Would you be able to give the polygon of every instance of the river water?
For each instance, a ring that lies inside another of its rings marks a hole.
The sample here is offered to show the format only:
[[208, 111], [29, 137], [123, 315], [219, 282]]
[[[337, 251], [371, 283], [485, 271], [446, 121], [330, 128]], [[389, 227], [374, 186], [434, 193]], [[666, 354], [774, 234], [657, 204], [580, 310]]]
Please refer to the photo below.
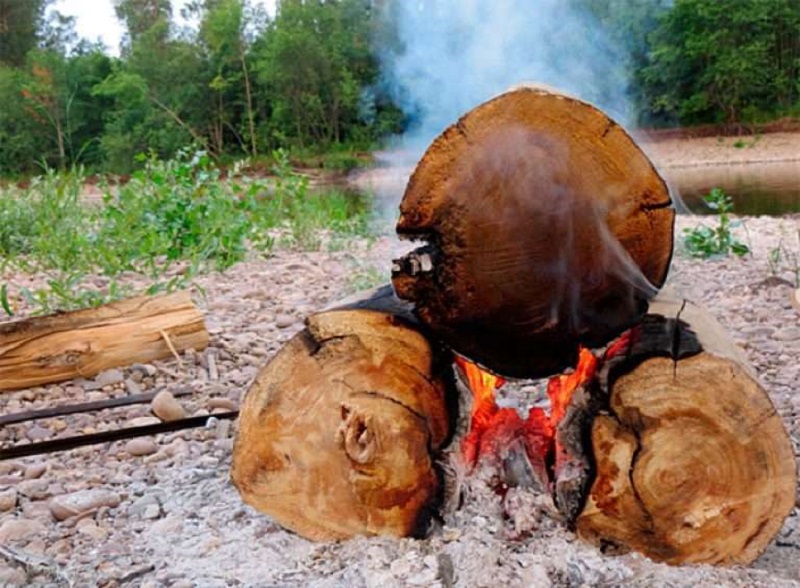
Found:
[[[758, 215], [777, 216], [800, 213], [800, 160], [787, 162], [763, 162], [755, 163], [675, 167], [663, 169], [661, 173], [681, 202], [675, 203], [679, 211], [700, 214], [714, 214], [703, 204], [702, 197], [715, 187], [723, 189], [734, 201], [734, 213], [742, 215]], [[350, 190], [372, 195], [379, 209], [391, 216], [395, 213], [412, 167], [380, 167], [374, 169], [357, 172], [348, 182]]]
[[787, 162], [757, 163], [671, 168], [662, 170], [662, 174], [679, 196], [689, 211], [698, 214], [714, 213], [703, 205], [702, 197], [715, 187], [723, 189], [733, 200], [735, 213], [743, 215], [761, 215], [778, 216], [794, 213], [800, 213], [800, 161]]

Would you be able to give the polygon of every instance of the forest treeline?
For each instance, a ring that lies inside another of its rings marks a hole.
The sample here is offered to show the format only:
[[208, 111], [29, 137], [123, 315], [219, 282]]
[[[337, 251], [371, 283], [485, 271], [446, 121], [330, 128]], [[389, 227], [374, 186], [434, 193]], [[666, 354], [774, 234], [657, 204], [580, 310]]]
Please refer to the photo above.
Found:
[[[282, 147], [299, 154], [369, 150], [385, 138], [403, 131], [409, 121], [382, 84], [380, 55], [404, 49], [393, 31], [391, 3], [407, 0], [279, 0], [273, 17], [245, 0], [194, 0], [184, 9], [183, 20], [197, 26], [179, 28], [170, 0], [114, 0], [115, 10], [126, 31], [119, 57], [109, 56], [100, 45], [76, 37], [73, 21], [52, 10], [52, 0], [0, 0], [0, 176], [26, 174], [45, 166], [64, 167], [79, 164], [96, 171], [128, 172], [143, 151], [169, 158], [188, 144], [199, 144], [217, 159], [257, 156]], [[800, 115], [800, 0], [564, 0], [587, 12], [608, 37], [625, 50], [630, 83], [627, 91], [638, 123], [647, 126], [748, 123]], [[420, 9], [436, 1], [420, 0]]]

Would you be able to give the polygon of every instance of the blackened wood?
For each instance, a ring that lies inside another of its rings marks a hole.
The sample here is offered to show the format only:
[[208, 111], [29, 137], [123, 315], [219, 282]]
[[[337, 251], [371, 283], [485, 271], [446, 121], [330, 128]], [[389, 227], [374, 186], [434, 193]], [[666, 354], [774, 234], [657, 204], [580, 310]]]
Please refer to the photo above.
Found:
[[15, 459], [31, 456], [65, 451], [81, 447], [128, 439], [201, 427], [205, 426], [210, 418], [214, 418], [222, 420], [231, 420], [237, 418], [239, 411], [231, 411], [216, 414], [193, 417], [167, 422], [136, 427], [121, 428], [114, 430], [50, 440], [8, 447], [0, 449], [0, 461]]

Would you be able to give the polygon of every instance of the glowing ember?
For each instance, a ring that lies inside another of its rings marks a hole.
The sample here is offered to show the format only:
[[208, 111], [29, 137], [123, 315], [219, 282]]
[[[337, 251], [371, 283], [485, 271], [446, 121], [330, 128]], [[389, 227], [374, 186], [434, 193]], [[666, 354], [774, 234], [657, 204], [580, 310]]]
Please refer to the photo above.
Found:
[[525, 420], [513, 408], [499, 408], [495, 399], [495, 391], [506, 382], [501, 378], [490, 374], [468, 360], [458, 357], [456, 362], [467, 381], [473, 394], [473, 405], [469, 432], [463, 442], [462, 449], [466, 462], [474, 466], [482, 455], [502, 456], [505, 450], [518, 440], [523, 443], [531, 463], [544, 469], [548, 457], [554, 449], [556, 426], [564, 416], [575, 389], [589, 383], [595, 375], [598, 363], [597, 359], [588, 349], [580, 349], [578, 367], [574, 373], [555, 377], [549, 381], [547, 392], [551, 402], [551, 412], [549, 416], [540, 408], [533, 408]]
[[628, 352], [640, 337], [641, 333], [641, 327], [635, 327], [625, 332], [617, 339], [609, 345], [604, 354], [603, 359], [605, 362], [620, 355], [627, 354]]

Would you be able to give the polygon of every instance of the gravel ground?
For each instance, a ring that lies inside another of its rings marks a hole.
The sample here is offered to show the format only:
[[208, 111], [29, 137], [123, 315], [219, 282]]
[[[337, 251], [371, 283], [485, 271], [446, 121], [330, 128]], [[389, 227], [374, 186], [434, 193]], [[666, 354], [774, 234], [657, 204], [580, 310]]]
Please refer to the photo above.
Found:
[[[722, 569], [700, 566], [678, 568], [654, 563], [637, 555], [606, 557], [546, 518], [533, 522], [501, 515], [512, 507], [478, 484], [461, 507], [427, 540], [364, 538], [340, 543], [312, 544], [286, 531], [243, 504], [229, 480], [233, 424], [210, 417], [204, 429], [0, 463], [0, 586], [289, 586], [342, 587], [361, 586], [681, 586], [800, 587], [800, 508], [795, 508], [774, 545], [750, 568]], [[388, 273], [389, 260], [402, 247], [387, 236], [371, 242], [355, 240], [346, 251], [331, 253], [278, 252], [273, 258], [240, 263], [224, 275], [211, 275], [198, 280], [207, 296], [196, 300], [206, 316], [212, 344], [204, 353], [186, 353], [181, 366], [174, 360], [106, 372], [94, 379], [8, 393], [0, 397], [0, 413], [144, 391], [192, 391], [178, 399], [187, 414], [206, 414], [235, 408], [261, 365], [302, 326], [302, 317], [351, 291], [365, 272]], [[767, 255], [784, 234], [784, 244], [800, 229], [800, 218], [745, 218], [753, 254], [743, 259], [693, 260], [679, 254], [675, 258], [670, 281], [690, 298], [705, 304], [727, 327], [755, 365], [800, 453], [800, 315], [789, 305], [791, 271], [771, 275]], [[0, 431], [1, 444], [58, 437], [152, 421], [149, 405], [7, 427]], [[695, 225], [696, 219], [681, 217], [678, 228]], [[4, 276], [22, 282], [36, 282], [36, 277]], [[521, 493], [512, 499], [523, 505], [532, 498]], [[532, 530], [520, 537], [514, 525]], [[790, 246], [800, 256], [800, 243]]]

